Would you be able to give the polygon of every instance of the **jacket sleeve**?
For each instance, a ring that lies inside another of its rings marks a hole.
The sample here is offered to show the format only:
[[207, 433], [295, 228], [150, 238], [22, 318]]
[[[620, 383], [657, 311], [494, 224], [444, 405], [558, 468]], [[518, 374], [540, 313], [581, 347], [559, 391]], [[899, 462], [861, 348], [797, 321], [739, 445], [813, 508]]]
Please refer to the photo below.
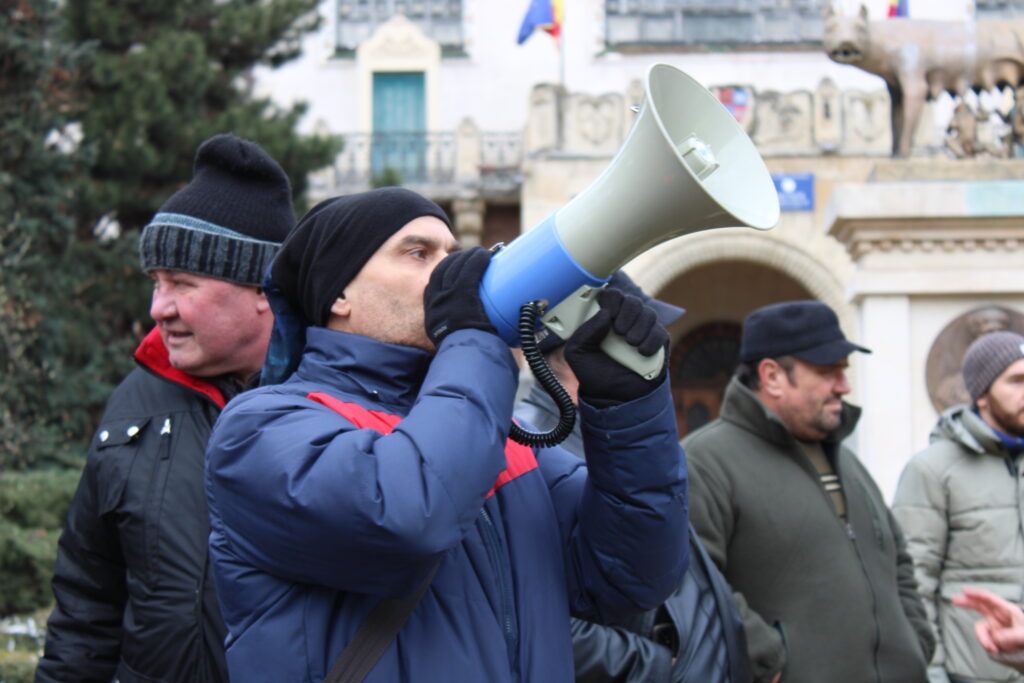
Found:
[[[710, 556], [724, 576], [728, 577], [728, 562], [727, 549], [732, 537], [734, 521], [730, 486], [724, 478], [716, 475], [711, 468], [705, 467], [700, 460], [691, 457], [690, 464], [692, 515], [692, 524]], [[750, 608], [744, 596], [738, 592], [732, 592], [744, 626], [748, 652], [754, 680], [760, 682], [770, 681], [774, 675], [784, 669], [786, 662], [786, 648], [780, 631], [768, 623], [756, 612]]]
[[561, 448], [542, 449], [538, 454], [538, 462], [549, 489], [564, 543], [571, 611], [574, 615], [600, 622], [613, 621], [658, 606], [676, 589], [687, 567], [688, 557], [685, 460], [677, 439], [674, 413], [667, 381], [650, 394], [630, 402], [600, 409], [581, 402], [580, 414], [586, 464]]
[[435, 557], [456, 545], [475, 521], [485, 497], [505, 465], [504, 444], [510, 426], [517, 371], [507, 346], [492, 334], [462, 329], [445, 338], [432, 362], [413, 408], [388, 436], [369, 429], [357, 429], [340, 415], [303, 397], [256, 391], [245, 394], [229, 405], [214, 428], [207, 453], [207, 491], [215, 530], [224, 535], [233, 553], [247, 563], [288, 580], [383, 596], [404, 592], [425, 574]]
[[[931, 661], [932, 667], [943, 667], [945, 660], [938, 611], [940, 596], [940, 576], [947, 550], [948, 520], [946, 496], [940, 475], [929, 466], [925, 458], [914, 457], [907, 465], [900, 479], [894, 499], [892, 513], [895, 518], [894, 529], [897, 545], [901, 599], [908, 617], [921, 637], [921, 628], [927, 625], [935, 651]], [[923, 605], [924, 615], [917, 615], [904, 592], [915, 586]], [[926, 654], [932, 648], [925, 648]]]
[[670, 680], [672, 655], [669, 649], [647, 638], [621, 627], [606, 626], [573, 618], [571, 625], [576, 683], [643, 683]]
[[104, 500], [112, 494], [103, 488], [111, 483], [98, 478], [96, 454], [91, 452], [70, 507], [65, 528], [60, 538], [52, 585], [56, 602], [48, 621], [44, 654], [39, 660], [35, 679], [38, 683], [76, 681], [109, 683], [114, 677], [120, 658], [122, 618], [126, 602], [125, 569], [116, 525], [106, 514]]

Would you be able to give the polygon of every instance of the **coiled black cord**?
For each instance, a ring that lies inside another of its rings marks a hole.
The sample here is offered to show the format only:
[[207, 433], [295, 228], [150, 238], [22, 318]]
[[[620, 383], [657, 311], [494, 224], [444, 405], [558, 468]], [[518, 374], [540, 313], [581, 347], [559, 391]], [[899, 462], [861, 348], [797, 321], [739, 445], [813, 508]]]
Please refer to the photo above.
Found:
[[524, 304], [521, 308], [518, 326], [518, 332], [523, 353], [535, 378], [552, 398], [558, 407], [560, 416], [558, 424], [548, 432], [532, 432], [522, 428], [513, 421], [509, 436], [518, 443], [532, 447], [547, 447], [559, 444], [571, 434], [576, 421], [576, 408], [569, 395], [556, 378], [537, 346], [535, 335], [537, 318], [541, 312], [541, 303], [535, 301]]

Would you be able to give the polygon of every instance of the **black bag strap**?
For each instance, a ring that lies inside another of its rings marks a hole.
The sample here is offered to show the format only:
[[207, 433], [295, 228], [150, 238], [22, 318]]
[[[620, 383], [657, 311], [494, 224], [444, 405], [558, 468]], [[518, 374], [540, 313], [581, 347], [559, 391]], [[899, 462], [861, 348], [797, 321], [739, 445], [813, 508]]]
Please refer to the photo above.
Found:
[[361, 683], [380, 658], [385, 650], [396, 637], [416, 606], [422, 598], [437, 572], [442, 560], [438, 560], [413, 594], [403, 598], [385, 599], [373, 608], [343, 651], [326, 677], [323, 683]]

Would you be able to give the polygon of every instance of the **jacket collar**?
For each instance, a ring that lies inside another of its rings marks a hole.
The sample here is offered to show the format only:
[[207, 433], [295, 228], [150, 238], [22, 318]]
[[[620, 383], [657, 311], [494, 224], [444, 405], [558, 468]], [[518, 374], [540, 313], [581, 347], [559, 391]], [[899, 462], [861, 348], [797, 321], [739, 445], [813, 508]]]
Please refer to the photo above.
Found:
[[969, 405], [964, 404], [951, 407], [942, 414], [930, 435], [929, 441], [948, 440], [958, 444], [968, 451], [981, 455], [986, 453], [1004, 456], [1009, 452], [1006, 446], [995, 432]]
[[142, 341], [134, 353], [134, 358], [139, 364], [158, 376], [166, 380], [196, 392], [211, 400], [218, 407], [223, 408], [226, 403], [223, 393], [214, 383], [188, 374], [172, 366], [169, 360], [169, 354], [164, 344], [157, 328], [153, 328]]
[[407, 410], [415, 400], [433, 357], [432, 353], [418, 348], [386, 343], [361, 335], [336, 331], [320, 327], [309, 327], [306, 332], [306, 343], [302, 358], [293, 378], [325, 385], [330, 389], [352, 394], [364, 395], [387, 407]]
[[[733, 377], [730, 381], [726, 390], [720, 418], [758, 435], [780, 446], [787, 447], [796, 445], [796, 440], [778, 416], [761, 402], [753, 392]], [[840, 426], [823, 440], [823, 445], [830, 446], [837, 445], [852, 433], [861, 415], [861, 409], [844, 401]]]

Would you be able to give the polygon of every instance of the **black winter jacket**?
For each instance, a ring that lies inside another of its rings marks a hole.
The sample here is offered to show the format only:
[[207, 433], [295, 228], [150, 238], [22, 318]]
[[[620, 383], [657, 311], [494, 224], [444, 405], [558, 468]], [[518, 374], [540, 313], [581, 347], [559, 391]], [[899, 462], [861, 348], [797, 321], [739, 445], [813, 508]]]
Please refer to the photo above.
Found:
[[[652, 610], [616, 624], [604, 625], [572, 618], [572, 632], [576, 683], [748, 683], [752, 678], [748, 662], [743, 625], [729, 586], [690, 527], [690, 563], [681, 585], [667, 600], [661, 610]], [[540, 430], [550, 430], [558, 421], [557, 407], [541, 386], [534, 385], [516, 407], [516, 418]], [[582, 444], [578, 421], [573, 433], [560, 445], [582, 458]], [[654, 625], [662, 620], [669, 625], [668, 638], [655, 640]]]
[[45, 651], [36, 671], [36, 682], [100, 681], [108, 683], [116, 676], [120, 683], [180, 682], [199, 683], [228, 681], [223, 649], [225, 634], [207, 558], [209, 526], [203, 476], [205, 447], [213, 424], [225, 402], [221, 389], [172, 368], [156, 330], [143, 341], [135, 355], [140, 364], [114, 391], [90, 447], [87, 461], [60, 540], [53, 581], [56, 606], [48, 621]]

